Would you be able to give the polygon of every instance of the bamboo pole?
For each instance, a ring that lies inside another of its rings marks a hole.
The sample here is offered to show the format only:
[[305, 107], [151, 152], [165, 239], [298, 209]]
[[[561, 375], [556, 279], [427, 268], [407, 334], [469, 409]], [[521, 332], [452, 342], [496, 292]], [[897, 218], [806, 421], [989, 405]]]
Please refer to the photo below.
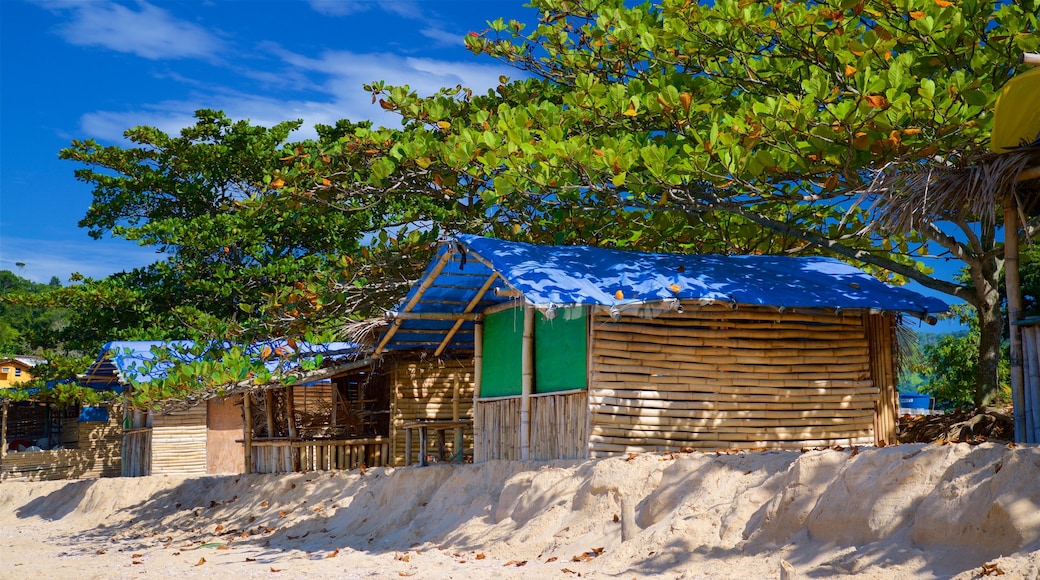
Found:
[[472, 405], [474, 421], [474, 430], [473, 439], [474, 443], [473, 458], [474, 464], [479, 461], [486, 460], [482, 434], [485, 430], [482, 417], [478, 421], [478, 413], [481, 409], [479, 400], [480, 396], [482, 376], [483, 346], [483, 323], [479, 321], [474, 323], [474, 341], [473, 400]]
[[243, 410], [245, 426], [244, 441], [244, 453], [245, 457], [244, 470], [246, 474], [252, 473], [252, 450], [253, 428], [253, 420], [251, 406], [251, 396], [248, 391], [243, 394]]
[[520, 459], [526, 461], [530, 459], [530, 414], [531, 402], [530, 398], [533, 391], [534, 371], [534, 307], [525, 303], [524, 310], [522, 341], [521, 386], [520, 431]]
[[1018, 222], [1016, 197], [1012, 194], [1007, 196], [1004, 201], [1005, 265], [1005, 272], [1010, 343], [1010, 370], [1015, 436], [1016, 441], [1028, 442], [1029, 438], [1026, 432], [1025, 413], [1026, 402], [1024, 397], [1021, 331], [1017, 324], [1023, 307], [1019, 269]]

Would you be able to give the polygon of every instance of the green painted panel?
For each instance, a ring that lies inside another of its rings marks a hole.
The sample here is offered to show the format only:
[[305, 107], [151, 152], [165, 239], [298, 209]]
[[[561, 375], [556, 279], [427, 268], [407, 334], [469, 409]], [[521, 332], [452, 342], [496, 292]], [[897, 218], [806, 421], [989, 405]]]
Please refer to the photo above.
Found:
[[480, 397], [495, 397], [521, 394], [521, 373], [523, 325], [523, 311], [518, 308], [487, 315], [484, 320], [483, 343], [483, 353]]
[[573, 307], [558, 310], [554, 320], [548, 320], [541, 312], [535, 315], [535, 393], [543, 393], [587, 388], [587, 323], [584, 307]]

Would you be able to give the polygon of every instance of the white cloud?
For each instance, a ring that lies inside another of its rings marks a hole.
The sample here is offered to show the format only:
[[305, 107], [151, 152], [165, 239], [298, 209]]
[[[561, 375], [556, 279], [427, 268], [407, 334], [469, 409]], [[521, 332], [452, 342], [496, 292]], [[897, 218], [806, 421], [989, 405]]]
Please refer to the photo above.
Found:
[[153, 249], [141, 247], [132, 242], [108, 239], [104, 240], [45, 240], [4, 237], [0, 249], [0, 269], [9, 270], [22, 277], [40, 283], [48, 283], [52, 276], [57, 276], [67, 286], [70, 275], [75, 272], [91, 278], [100, 279], [121, 271], [126, 271], [165, 259], [164, 255], [158, 253]]
[[430, 39], [442, 46], [452, 46], [465, 47], [464, 39], [462, 34], [451, 32], [438, 28], [429, 27], [421, 30], [420, 34], [425, 37]]
[[58, 28], [58, 32], [64, 39], [73, 44], [85, 46], [99, 46], [121, 52], [134, 54], [152, 60], [176, 58], [189, 58], [212, 59], [222, 51], [224, 47], [222, 40], [197, 25], [177, 19], [165, 10], [141, 0], [137, 1], [137, 10], [111, 1], [98, 0], [41, 3], [41, 5], [54, 11], [72, 10], [72, 20]]
[[362, 89], [363, 84], [379, 80], [392, 85], [407, 85], [422, 95], [431, 94], [443, 87], [461, 85], [481, 93], [498, 84], [500, 75], [516, 72], [501, 65], [488, 65], [401, 56], [393, 54], [363, 54], [341, 51], [323, 53], [317, 59], [278, 49], [277, 54], [293, 72], [290, 83], [308, 89], [308, 97], [278, 98], [286, 91], [273, 91], [265, 95], [250, 94], [212, 86], [207, 92], [197, 88], [188, 99], [158, 102], [134, 110], [93, 112], [81, 116], [82, 133], [102, 141], [119, 142], [125, 129], [139, 125], [154, 126], [171, 135], [179, 134], [180, 129], [194, 124], [193, 111], [202, 108], [222, 110], [233, 119], [248, 119], [255, 125], [270, 126], [287, 120], [304, 119], [303, 127], [292, 138], [303, 139], [316, 137], [313, 126], [318, 123], [332, 125], [339, 119], [370, 120], [377, 125], [397, 127], [401, 118], [371, 103], [371, 94]]

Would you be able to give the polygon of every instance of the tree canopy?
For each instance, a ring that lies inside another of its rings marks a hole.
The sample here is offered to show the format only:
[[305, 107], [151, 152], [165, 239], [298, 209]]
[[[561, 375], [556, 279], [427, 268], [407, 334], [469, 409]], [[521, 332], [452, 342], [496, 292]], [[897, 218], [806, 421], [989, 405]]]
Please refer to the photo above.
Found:
[[[982, 340], [978, 404], [995, 394], [1000, 331], [998, 279], [1003, 262], [994, 207], [955, 206], [921, 215], [912, 229], [894, 227], [884, 212], [898, 203], [904, 192], [873, 186], [880, 177], [968, 163], [986, 149], [995, 96], [1014, 72], [1021, 53], [1038, 47], [1036, 3], [846, 1], [765, 3], [725, 0], [708, 5], [682, 0], [627, 7], [622, 1], [539, 0], [533, 4], [541, 13], [540, 24], [529, 32], [522, 23], [498, 21], [466, 38], [469, 48], [509, 63], [534, 78], [508, 80], [487, 96], [456, 90], [426, 97], [375, 82], [370, 88], [385, 108], [401, 112], [410, 137], [422, 133], [422, 139], [394, 145], [401, 154], [386, 161], [387, 176], [420, 161], [481, 184], [482, 199], [535, 238], [547, 231], [560, 243], [586, 234], [593, 243], [654, 244], [658, 221], [680, 224], [703, 242], [684, 249], [713, 250], [708, 224], [725, 224], [723, 240], [740, 228], [766, 229], [785, 242], [769, 250], [834, 253], [896, 283], [910, 279], [973, 304], [979, 314]], [[941, 248], [941, 256], [965, 262], [972, 279], [967, 285], [934, 277], [915, 257], [931, 254], [931, 248]]]

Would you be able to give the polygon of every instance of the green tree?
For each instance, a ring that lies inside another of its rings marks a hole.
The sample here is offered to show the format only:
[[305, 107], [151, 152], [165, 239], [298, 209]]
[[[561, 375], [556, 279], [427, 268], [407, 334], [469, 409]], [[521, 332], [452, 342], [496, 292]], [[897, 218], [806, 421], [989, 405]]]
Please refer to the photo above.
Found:
[[[627, 6], [621, 1], [535, 0], [541, 21], [529, 32], [522, 23], [498, 21], [466, 38], [470, 48], [515, 66], [534, 78], [509, 81], [485, 96], [454, 88], [423, 98], [404, 87], [370, 86], [375, 99], [403, 116], [406, 129], [380, 161], [383, 178], [411, 171], [417, 163], [445, 184], [455, 174], [499, 222], [508, 222], [534, 238], [619, 244], [669, 242], [661, 223], [717, 243], [691, 244], [690, 248], [717, 252], [736, 231], [756, 226], [773, 232], [781, 242], [765, 250], [833, 254], [864, 267], [891, 283], [911, 279], [974, 305], [981, 329], [976, 404], [990, 402], [997, 393], [1001, 326], [998, 278], [1003, 265], [998, 214], [990, 207], [953, 206], [903, 214], [915, 227], [908, 231], [882, 214], [900, 200], [900, 191], [870, 187], [878, 175], [965, 162], [985, 148], [995, 95], [1013, 72], [1020, 52], [1038, 47], [1036, 2], [1007, 3], [883, 0], [759, 3], [723, 0], [707, 5], [686, 0]], [[972, 281], [965, 284], [936, 278], [914, 258], [928, 254], [928, 241], [967, 266]]]
[[[96, 354], [104, 341], [138, 339], [194, 339], [200, 346], [198, 365], [173, 371], [168, 381], [153, 381], [136, 389], [137, 403], [144, 405], [189, 394], [176, 388], [188, 384], [209, 390], [253, 376], [266, 376], [260, 360], [251, 360], [238, 346], [285, 335], [314, 342], [333, 339], [349, 318], [366, 317], [393, 302], [426, 261], [439, 229], [414, 225], [438, 214], [438, 204], [403, 198], [377, 189], [360, 192], [332, 208], [311, 190], [299, 194], [286, 182], [286, 169], [315, 162], [308, 151], [337, 147], [370, 129], [368, 123], [318, 127], [318, 142], [290, 143], [288, 137], [300, 122], [285, 122], [268, 129], [229, 119], [221, 112], [200, 110], [195, 124], [173, 137], [151, 127], [136, 127], [125, 132], [133, 146], [103, 146], [91, 140], [74, 142], [60, 156], [86, 165], [76, 171], [77, 178], [93, 186], [94, 200], [81, 224], [95, 237], [111, 234], [155, 248], [166, 256], [151, 265], [98, 280], [90, 279], [37, 296], [19, 296], [21, 303], [38, 307], [75, 307], [64, 340], [69, 349]], [[355, 179], [365, 179], [371, 154], [358, 150], [351, 163], [340, 169]], [[330, 189], [333, 181], [304, 169], [295, 178], [312, 189]]]
[[21, 294], [38, 295], [56, 287], [60, 287], [60, 281], [55, 286], [55, 279], [48, 285], [35, 283], [20, 277], [8, 270], [2, 270], [0, 274], [0, 356], [36, 353], [39, 349], [51, 346], [56, 335], [67, 323], [67, 311], [28, 306], [8, 301], [8, 297]]
[[[971, 408], [975, 406], [975, 396], [978, 371], [978, 351], [980, 342], [978, 320], [970, 306], [953, 306], [952, 313], [960, 322], [968, 327], [968, 332], [964, 333], [942, 335], [936, 343], [925, 346], [922, 353], [925, 363], [923, 373], [925, 380], [919, 391], [934, 395], [940, 407], [947, 408]], [[991, 404], [1004, 404], [1010, 402], [1010, 371], [1008, 357], [1008, 347], [1006, 342], [1003, 347], [1003, 355], [999, 369], [999, 388]]]

